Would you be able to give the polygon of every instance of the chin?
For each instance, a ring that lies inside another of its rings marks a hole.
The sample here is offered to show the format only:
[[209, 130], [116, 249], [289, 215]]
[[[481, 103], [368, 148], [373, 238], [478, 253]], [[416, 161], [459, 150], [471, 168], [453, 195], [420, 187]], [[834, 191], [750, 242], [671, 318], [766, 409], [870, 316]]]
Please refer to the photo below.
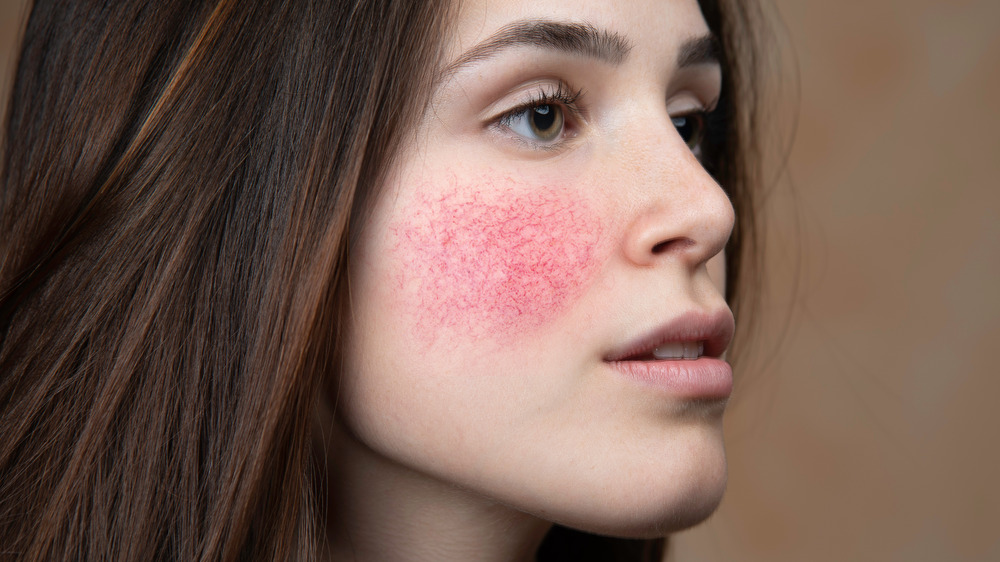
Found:
[[696, 525], [706, 520], [717, 508], [721, 502], [725, 488], [725, 477], [713, 490], [700, 490], [696, 493], [691, 493], [678, 504], [671, 505], [659, 512], [648, 513], [646, 517], [637, 518], [633, 525], [627, 526], [617, 531], [614, 535], [629, 538], [655, 538], [678, 532]]
[[634, 511], [617, 514], [610, 514], [606, 520], [583, 530], [594, 533], [613, 536], [642, 539], [662, 537], [694, 526], [704, 521], [716, 510], [722, 499], [725, 488], [725, 478], [709, 489], [692, 490], [679, 498], [675, 497], [659, 505], [636, 506]]
[[702, 455], [689, 457], [684, 465], [671, 467], [661, 472], [638, 471], [630, 478], [617, 480], [617, 484], [609, 486], [588, 498], [577, 497], [581, 502], [553, 518], [555, 523], [594, 534], [639, 539], [662, 537], [691, 527], [705, 521], [718, 507], [726, 490], [727, 474], [725, 456], [720, 447], [717, 451], [703, 451]]

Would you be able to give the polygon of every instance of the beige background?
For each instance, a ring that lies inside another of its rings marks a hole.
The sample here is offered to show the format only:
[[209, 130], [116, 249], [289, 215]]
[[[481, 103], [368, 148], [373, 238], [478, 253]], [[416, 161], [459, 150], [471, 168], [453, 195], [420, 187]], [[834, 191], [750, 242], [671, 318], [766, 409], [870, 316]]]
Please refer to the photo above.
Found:
[[[771, 124], [795, 137], [783, 174], [774, 173], [767, 192], [768, 270], [770, 277], [754, 361], [739, 373], [738, 391], [727, 419], [731, 472], [729, 492], [719, 512], [706, 524], [675, 538], [671, 559], [680, 562], [728, 560], [765, 561], [1000, 561], [1000, 425], [995, 404], [1000, 398], [1000, 369], [992, 365], [1000, 342], [1000, 80], [1000, 3], [996, 0], [775, 0], [771, 5], [783, 21], [776, 36], [787, 67]], [[22, 0], [0, 0], [0, 59], [8, 68]]]
[[[779, 40], [798, 69], [783, 81], [784, 99], [779, 112], [795, 135], [785, 175], [771, 187], [768, 271], [772, 276], [758, 359], [742, 381], [727, 420], [731, 483], [721, 510], [706, 524], [676, 538], [672, 560], [687, 562], [723, 560], [785, 561], [1000, 561], [1000, 371], [995, 364], [1000, 338], [1000, 2], [995, 0], [774, 0], [784, 24]], [[798, 89], [798, 126], [789, 119]]]

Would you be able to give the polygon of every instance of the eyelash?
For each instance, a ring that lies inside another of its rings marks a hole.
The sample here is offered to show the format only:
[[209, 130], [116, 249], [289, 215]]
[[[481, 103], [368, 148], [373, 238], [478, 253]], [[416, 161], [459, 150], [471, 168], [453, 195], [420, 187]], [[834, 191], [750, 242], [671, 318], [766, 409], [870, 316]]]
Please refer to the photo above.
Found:
[[[578, 119], [582, 113], [578, 103], [584, 93], [582, 89], [576, 90], [571, 89], [565, 82], [559, 80], [554, 91], [548, 90], [542, 85], [528, 100], [509, 110], [494, 119], [494, 123], [504, 128], [520, 141], [530, 145], [535, 148], [550, 149], [560, 144], [565, 138], [565, 131], [557, 141], [546, 143], [526, 138], [518, 133], [513, 132], [512, 127], [515, 119], [536, 108], [547, 105], [559, 106], [567, 118]], [[564, 128], [571, 128], [571, 121], [564, 122]]]

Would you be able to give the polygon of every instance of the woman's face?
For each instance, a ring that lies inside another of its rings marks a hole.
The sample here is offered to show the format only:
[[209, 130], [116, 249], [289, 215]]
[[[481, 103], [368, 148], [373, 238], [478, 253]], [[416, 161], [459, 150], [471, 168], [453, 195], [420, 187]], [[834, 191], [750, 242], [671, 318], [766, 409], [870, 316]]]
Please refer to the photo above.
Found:
[[722, 295], [722, 250], [735, 221], [730, 201], [697, 160], [700, 113], [712, 109], [720, 93], [721, 73], [695, 0], [591, 1], [474, 1], [463, 2], [446, 49], [445, 65], [428, 112], [406, 146], [351, 259], [351, 324], [337, 420], [361, 453], [419, 480], [451, 485], [470, 501], [492, 501], [543, 519], [597, 532], [635, 536], [658, 535], [701, 521], [716, 507], [726, 483], [721, 418], [732, 384], [730, 367], [720, 360], [732, 333], [732, 318]]

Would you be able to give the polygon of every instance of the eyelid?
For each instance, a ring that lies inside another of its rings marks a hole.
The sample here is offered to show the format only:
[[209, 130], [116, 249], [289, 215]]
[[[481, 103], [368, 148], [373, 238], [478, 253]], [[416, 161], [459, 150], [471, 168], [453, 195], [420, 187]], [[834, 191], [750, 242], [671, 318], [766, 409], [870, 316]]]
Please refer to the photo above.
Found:
[[721, 95], [724, 83], [723, 71], [718, 64], [704, 64], [678, 69], [671, 81], [668, 91], [667, 100], [689, 97], [698, 102], [709, 111], [715, 108]]
[[509, 134], [505, 135], [532, 148], [545, 150], [557, 148], [567, 140], [564, 133], [560, 139], [546, 143], [533, 140], [511, 130], [506, 123], [510, 123], [514, 118], [535, 107], [543, 105], [557, 105], [564, 113], [564, 129], [576, 128], [584, 118], [585, 114], [579, 100], [585, 95], [582, 89], [575, 90], [562, 80], [554, 81], [534, 83], [535, 89], [529, 94], [522, 96], [523, 100], [501, 110], [493, 112], [491, 117], [485, 119], [485, 127], [494, 129], [504, 127]]
[[[683, 91], [672, 95], [668, 98], [667, 105], [668, 113], [672, 116], [681, 116], [697, 112], [707, 113], [712, 113], [717, 107], [721, 96], [715, 95], [708, 99], [704, 94], [693, 91]], [[707, 99], [711, 100], [706, 102]]]

